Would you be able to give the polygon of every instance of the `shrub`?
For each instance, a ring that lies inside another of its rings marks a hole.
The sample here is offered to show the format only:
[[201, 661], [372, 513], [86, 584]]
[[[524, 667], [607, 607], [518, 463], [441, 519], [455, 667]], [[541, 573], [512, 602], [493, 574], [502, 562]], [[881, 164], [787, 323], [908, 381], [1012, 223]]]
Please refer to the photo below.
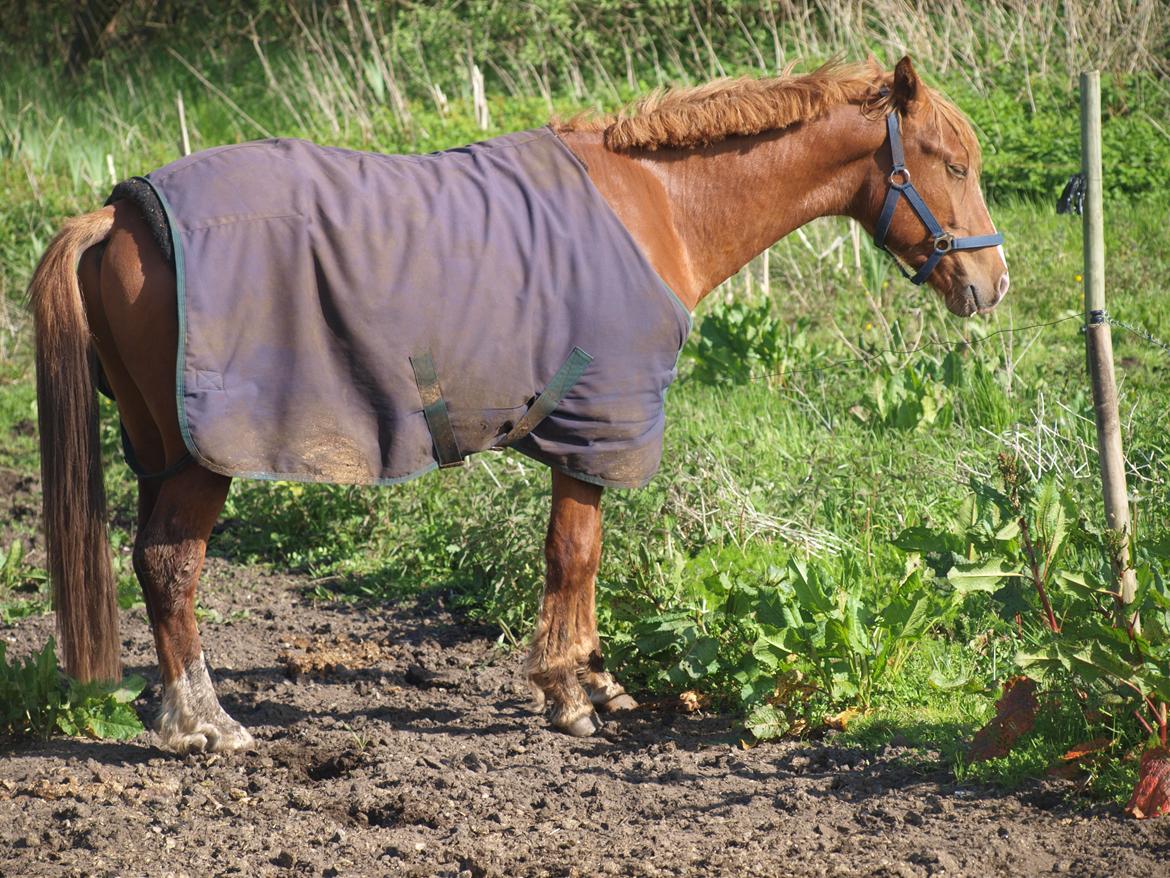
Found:
[[83, 683], [63, 677], [58, 670], [54, 641], [50, 639], [42, 650], [18, 662], [9, 663], [6, 657], [6, 644], [0, 640], [0, 734], [46, 738], [56, 732], [122, 740], [132, 738], [144, 730], [131, 702], [143, 691], [146, 682], [140, 677], [131, 677], [120, 683]]

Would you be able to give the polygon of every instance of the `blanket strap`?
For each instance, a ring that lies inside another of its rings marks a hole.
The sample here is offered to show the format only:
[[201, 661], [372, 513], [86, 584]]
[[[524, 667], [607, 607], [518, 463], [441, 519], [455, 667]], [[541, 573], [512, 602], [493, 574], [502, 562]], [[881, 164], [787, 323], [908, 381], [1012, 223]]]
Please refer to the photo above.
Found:
[[423, 405], [423, 412], [433, 441], [435, 453], [441, 468], [453, 467], [462, 465], [463, 459], [451, 423], [447, 406], [443, 397], [432, 355], [428, 352], [410, 357], [415, 379]]
[[505, 437], [500, 441], [499, 446], [509, 446], [526, 436], [546, 417], [554, 411], [568, 392], [579, 379], [593, 357], [578, 347], [574, 347], [569, 357]]
[[[194, 461], [190, 452], [186, 453], [172, 465], [157, 472], [150, 472], [145, 469], [138, 459], [120, 416], [119, 417], [119, 428], [124, 460], [135, 475], [141, 480], [164, 480], [176, 475]], [[111, 401], [116, 401], [114, 395], [99, 361], [94, 357], [93, 362], [94, 380], [97, 390]]]
[[190, 452], [186, 453], [173, 464], [158, 472], [149, 472], [140, 463], [134, 451], [128, 435], [122, 422], [119, 417], [119, 426], [124, 458], [129, 467], [140, 480], [165, 480], [177, 474], [194, 461]]

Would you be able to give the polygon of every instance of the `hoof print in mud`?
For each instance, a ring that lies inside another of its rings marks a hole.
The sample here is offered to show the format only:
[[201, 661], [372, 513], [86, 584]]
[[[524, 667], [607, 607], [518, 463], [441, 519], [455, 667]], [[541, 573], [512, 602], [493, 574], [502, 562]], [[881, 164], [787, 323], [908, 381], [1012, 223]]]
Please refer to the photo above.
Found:
[[306, 771], [307, 776], [314, 781], [330, 780], [347, 776], [356, 770], [368, 764], [368, 759], [363, 753], [350, 749], [326, 758], [309, 766]]
[[454, 672], [447, 670], [432, 671], [419, 664], [410, 665], [404, 675], [405, 682], [413, 686], [424, 689], [444, 689], [449, 690], [456, 689], [459, 685], [459, 678]]

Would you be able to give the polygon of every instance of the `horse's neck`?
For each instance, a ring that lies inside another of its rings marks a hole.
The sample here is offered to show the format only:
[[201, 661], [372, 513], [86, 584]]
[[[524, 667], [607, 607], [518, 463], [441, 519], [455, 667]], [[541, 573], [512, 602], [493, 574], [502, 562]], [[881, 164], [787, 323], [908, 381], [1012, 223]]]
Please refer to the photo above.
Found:
[[817, 217], [838, 214], [855, 215], [871, 157], [881, 142], [878, 126], [864, 119], [856, 106], [842, 106], [819, 119], [784, 131], [731, 139], [706, 148], [614, 154], [603, 146], [600, 133], [579, 132], [566, 135], [566, 142], [584, 162], [594, 183], [642, 248], [654, 268], [692, 310], [707, 293], [780, 238]]

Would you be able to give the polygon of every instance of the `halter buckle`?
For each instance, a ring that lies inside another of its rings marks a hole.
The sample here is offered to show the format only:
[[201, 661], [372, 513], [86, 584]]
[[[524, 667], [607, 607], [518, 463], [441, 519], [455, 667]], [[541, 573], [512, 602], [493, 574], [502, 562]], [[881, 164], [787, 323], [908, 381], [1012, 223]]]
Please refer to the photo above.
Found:
[[954, 247], [955, 240], [953, 235], [949, 233], [944, 233], [933, 238], [933, 243], [935, 251], [944, 254], [950, 252]]
[[909, 170], [904, 167], [894, 167], [889, 174], [888, 181], [891, 187], [900, 190], [911, 184], [911, 176]]

